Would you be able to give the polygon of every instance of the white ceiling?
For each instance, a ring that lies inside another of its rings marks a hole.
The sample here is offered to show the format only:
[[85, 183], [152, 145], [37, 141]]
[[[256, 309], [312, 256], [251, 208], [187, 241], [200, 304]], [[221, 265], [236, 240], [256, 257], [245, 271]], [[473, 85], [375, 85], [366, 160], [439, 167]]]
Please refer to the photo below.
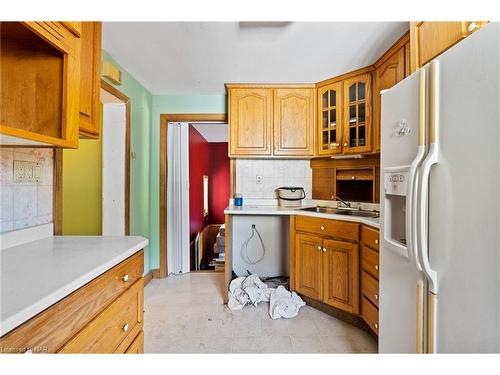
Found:
[[228, 142], [228, 127], [226, 123], [192, 123], [193, 127], [204, 137], [206, 141], [210, 143], [221, 142]]
[[103, 47], [128, 71], [154, 94], [224, 94], [224, 82], [250, 82], [287, 83], [316, 82], [371, 64], [401, 36], [408, 30], [408, 22], [198, 22], [103, 22]]

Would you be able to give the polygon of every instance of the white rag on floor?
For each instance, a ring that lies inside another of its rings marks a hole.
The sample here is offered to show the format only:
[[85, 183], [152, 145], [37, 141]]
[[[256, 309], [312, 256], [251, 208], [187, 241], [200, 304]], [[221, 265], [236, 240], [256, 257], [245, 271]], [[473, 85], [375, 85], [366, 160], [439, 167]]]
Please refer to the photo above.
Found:
[[240, 310], [246, 305], [256, 305], [261, 302], [270, 302], [269, 314], [272, 319], [287, 318], [291, 318], [296, 317], [301, 306], [305, 306], [305, 302], [294, 292], [290, 292], [282, 286], [278, 286], [278, 288], [270, 288], [264, 283], [260, 279], [257, 275], [250, 275], [246, 277], [239, 277], [231, 281], [229, 289], [229, 298], [228, 307], [232, 310]]

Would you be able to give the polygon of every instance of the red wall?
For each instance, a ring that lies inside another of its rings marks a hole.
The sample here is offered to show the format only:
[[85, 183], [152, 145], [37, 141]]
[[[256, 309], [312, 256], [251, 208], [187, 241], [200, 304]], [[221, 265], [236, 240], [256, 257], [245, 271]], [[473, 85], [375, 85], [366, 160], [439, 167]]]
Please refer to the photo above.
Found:
[[191, 239], [208, 224], [208, 218], [203, 218], [203, 175], [209, 175], [208, 146], [209, 144], [193, 126], [189, 124], [189, 169], [190, 191], [190, 231]]
[[[196, 129], [191, 125], [189, 125], [189, 168], [190, 190], [190, 231], [191, 239], [208, 224], [220, 224], [224, 223], [224, 209], [228, 204], [229, 199], [230, 177], [230, 166], [229, 159], [227, 155], [228, 146], [228, 142], [216, 143], [208, 143]], [[209, 214], [208, 218], [203, 218], [203, 175], [209, 175]]]
[[228, 206], [230, 191], [230, 161], [228, 155], [228, 142], [223, 142], [219, 143], [209, 143], [209, 187], [209, 224], [220, 224], [224, 223], [224, 209]]

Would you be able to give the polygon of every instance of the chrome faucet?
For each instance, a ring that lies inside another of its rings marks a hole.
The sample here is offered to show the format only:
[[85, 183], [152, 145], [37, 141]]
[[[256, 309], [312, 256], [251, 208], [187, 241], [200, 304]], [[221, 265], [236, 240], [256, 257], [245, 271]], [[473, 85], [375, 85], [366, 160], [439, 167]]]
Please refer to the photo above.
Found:
[[[342, 203], [345, 207], [350, 208], [352, 208], [351, 205], [352, 204], [343, 200], [337, 196], [335, 198], [340, 202], [338, 203]], [[337, 204], [337, 208], [339, 205], [340, 204]]]

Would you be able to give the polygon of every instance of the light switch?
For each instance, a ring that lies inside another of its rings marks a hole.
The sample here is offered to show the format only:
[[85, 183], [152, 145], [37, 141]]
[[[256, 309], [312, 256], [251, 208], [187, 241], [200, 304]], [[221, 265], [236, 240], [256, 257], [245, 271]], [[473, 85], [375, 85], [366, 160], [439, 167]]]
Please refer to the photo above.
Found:
[[256, 175], [256, 184], [262, 184], [263, 182], [263, 176], [261, 175]]

